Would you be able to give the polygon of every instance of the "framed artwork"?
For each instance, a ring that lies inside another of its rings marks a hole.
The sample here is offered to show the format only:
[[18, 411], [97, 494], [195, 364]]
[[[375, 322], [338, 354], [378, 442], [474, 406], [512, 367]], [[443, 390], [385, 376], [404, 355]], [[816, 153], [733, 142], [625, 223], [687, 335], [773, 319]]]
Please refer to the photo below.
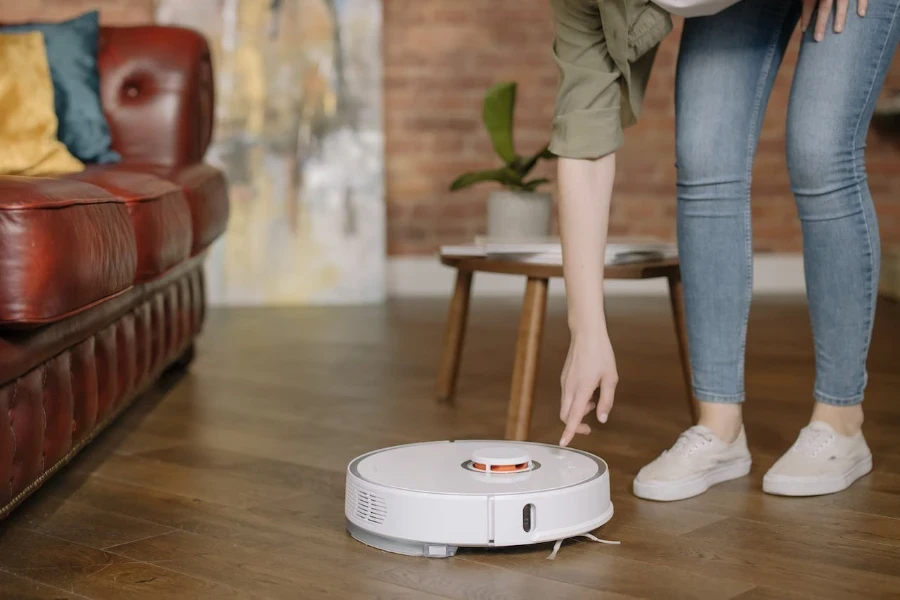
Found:
[[181, 25], [203, 32], [210, 40], [215, 68], [217, 102], [215, 138], [206, 159], [223, 170], [228, 178], [233, 212], [228, 232], [212, 250], [208, 266], [208, 290], [213, 304], [259, 305], [333, 304], [379, 302], [385, 295], [385, 224], [381, 44], [382, 14], [379, 0], [156, 0], [157, 22]]

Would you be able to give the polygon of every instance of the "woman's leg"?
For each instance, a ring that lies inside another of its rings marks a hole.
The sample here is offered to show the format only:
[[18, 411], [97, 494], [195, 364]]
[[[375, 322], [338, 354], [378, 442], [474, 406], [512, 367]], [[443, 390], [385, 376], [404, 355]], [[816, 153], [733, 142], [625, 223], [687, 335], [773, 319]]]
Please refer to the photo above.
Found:
[[892, 57], [900, 41], [900, 0], [870, 2], [865, 18], [856, 17], [856, 0], [851, 0], [850, 16], [842, 34], [828, 33], [822, 43], [813, 41], [810, 30], [804, 36], [791, 93], [787, 129], [788, 166], [802, 227], [805, 272], [816, 359], [815, 407], [812, 423], [801, 435], [795, 450], [781, 459], [767, 475], [763, 485], [767, 491], [797, 495], [840, 491], [871, 468], [871, 456], [861, 434], [863, 393], [866, 385], [866, 363], [874, 316], [880, 266], [880, 245], [877, 221], [865, 171], [864, 149], [869, 124]]
[[800, 3], [782, 0], [745, 1], [716, 16], [686, 20], [679, 59], [676, 88], [676, 146], [678, 181], [678, 239], [683, 271], [689, 343], [695, 393], [701, 404], [701, 422], [728, 441], [736, 437], [741, 427], [740, 403], [744, 401], [744, 350], [752, 287], [752, 251], [750, 185], [753, 158], [770, 91], [790, 37], [799, 17]]
[[688, 333], [695, 392], [701, 403], [700, 426], [685, 431], [673, 447], [638, 473], [633, 488], [636, 496], [657, 500], [677, 500], [702, 493], [711, 485], [748, 474], [751, 461], [741, 423], [744, 343], [751, 291], [752, 255], [749, 196], [752, 160], [772, 84], [791, 33], [799, 17], [799, 3], [782, 0], [746, 0], [715, 16], [686, 20], [679, 58], [676, 87], [676, 145], [678, 180], [678, 235], [685, 294]]
[[900, 40], [900, 0], [870, 2], [866, 18], [855, 17], [856, 0], [851, 0], [851, 15], [842, 34], [828, 34], [823, 42], [813, 42], [810, 30], [804, 36], [790, 98], [787, 131], [788, 166], [803, 231], [804, 264], [816, 355], [815, 400], [826, 405], [849, 406], [861, 404], [866, 383], [866, 361], [875, 310], [880, 264], [880, 246], [877, 220], [867, 182], [864, 151], [868, 129], [889, 64]]

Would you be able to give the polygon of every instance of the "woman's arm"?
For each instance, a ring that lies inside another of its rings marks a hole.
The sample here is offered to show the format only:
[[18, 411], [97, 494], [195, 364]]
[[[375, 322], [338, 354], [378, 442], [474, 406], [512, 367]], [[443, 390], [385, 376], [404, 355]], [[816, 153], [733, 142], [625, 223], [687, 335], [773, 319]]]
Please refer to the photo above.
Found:
[[615, 153], [593, 160], [560, 158], [558, 166], [560, 197], [559, 214], [571, 341], [561, 380], [562, 393], [560, 418], [567, 424], [559, 445], [567, 446], [576, 433], [587, 434], [591, 428], [582, 421], [595, 407], [591, 400], [596, 389], [601, 389], [596, 413], [600, 422], [605, 422], [612, 407], [615, 388], [618, 379], [614, 356], [607, 332], [603, 300], [603, 272], [610, 203], [615, 174]]
[[[623, 76], [617, 63], [626, 57], [629, 31], [619, 5], [599, 3], [595, 0], [550, 0], [555, 30], [553, 51], [560, 73], [550, 150], [559, 157], [560, 219], [571, 336], [570, 346], [561, 378], [562, 388], [560, 415], [566, 427], [559, 444], [568, 445], [576, 433], [589, 434], [590, 428], [583, 420], [595, 407], [591, 400], [600, 387], [597, 415], [600, 422], [605, 422], [611, 408], [617, 379], [615, 360], [607, 332], [603, 303], [603, 271], [610, 202], [615, 173], [615, 153], [623, 142], [623, 124], [633, 118], [633, 107], [626, 103], [623, 94]], [[629, 85], [643, 91], [647, 73], [632, 71]], [[668, 31], [669, 23], [666, 19], [657, 24], [660, 39]]]

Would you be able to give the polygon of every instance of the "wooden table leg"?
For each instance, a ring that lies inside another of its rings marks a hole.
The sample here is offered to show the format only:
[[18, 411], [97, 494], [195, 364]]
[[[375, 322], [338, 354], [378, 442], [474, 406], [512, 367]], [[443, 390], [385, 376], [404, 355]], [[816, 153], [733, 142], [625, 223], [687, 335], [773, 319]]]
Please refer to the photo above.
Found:
[[436, 385], [436, 394], [438, 402], [451, 402], [455, 393], [467, 320], [473, 275], [473, 271], [458, 270], [455, 289], [451, 302], [445, 327], [444, 344]]
[[540, 347], [546, 309], [548, 290], [548, 279], [529, 278], [526, 285], [525, 296], [520, 319], [514, 369], [513, 373], [505, 436], [507, 440], [524, 441], [529, 435], [533, 398], [537, 372]]
[[699, 404], [693, 394], [692, 385], [692, 380], [686, 323], [683, 288], [680, 269], [676, 268], [674, 272], [668, 276], [670, 298], [678, 343], [680, 359], [692, 423], [696, 423], [699, 417]]

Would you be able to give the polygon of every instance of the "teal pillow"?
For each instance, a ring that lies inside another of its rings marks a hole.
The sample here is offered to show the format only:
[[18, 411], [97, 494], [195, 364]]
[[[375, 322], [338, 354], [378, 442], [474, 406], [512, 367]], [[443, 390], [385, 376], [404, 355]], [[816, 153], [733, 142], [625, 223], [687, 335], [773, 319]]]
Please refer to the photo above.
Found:
[[0, 32], [25, 32], [38, 31], [43, 34], [54, 88], [55, 111], [59, 122], [58, 137], [74, 156], [87, 163], [108, 163], [120, 161], [121, 157], [111, 149], [111, 137], [107, 121], [103, 112], [100, 97], [100, 82], [97, 60], [100, 28], [98, 11], [94, 11], [61, 23], [38, 23], [0, 27]]

